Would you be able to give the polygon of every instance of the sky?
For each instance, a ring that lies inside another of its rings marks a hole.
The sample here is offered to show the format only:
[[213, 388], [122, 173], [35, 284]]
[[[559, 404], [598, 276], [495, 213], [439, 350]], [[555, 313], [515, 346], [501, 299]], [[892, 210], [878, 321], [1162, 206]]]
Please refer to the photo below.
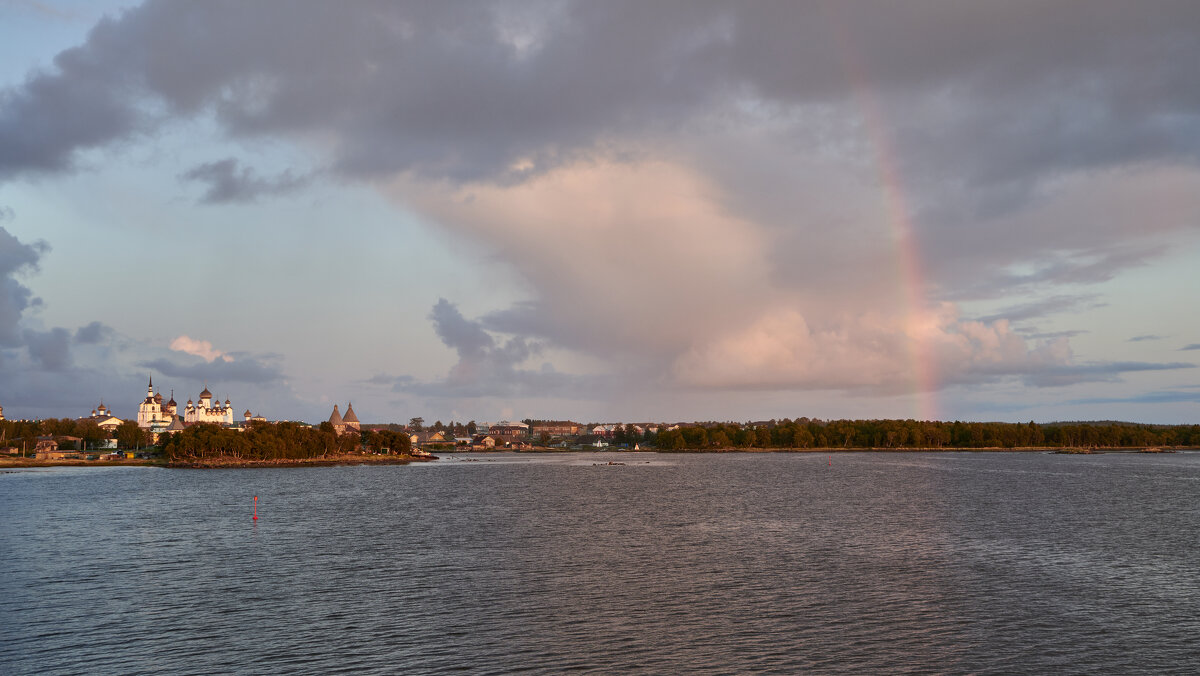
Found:
[[103, 402], [119, 416], [133, 417], [148, 382], [183, 403], [203, 389], [270, 419], [321, 420], [350, 401], [363, 422], [572, 418], [581, 422], [873, 418], [1010, 421], [1115, 420], [1200, 423], [1200, 2], [1112, 1], [610, 2], [100, 2], [0, 0], [0, 403], [7, 418], [78, 417]]

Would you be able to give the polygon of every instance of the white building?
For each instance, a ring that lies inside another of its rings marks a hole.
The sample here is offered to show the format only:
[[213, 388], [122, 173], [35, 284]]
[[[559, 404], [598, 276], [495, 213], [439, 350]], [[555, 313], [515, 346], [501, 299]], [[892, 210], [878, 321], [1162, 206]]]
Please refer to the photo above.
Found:
[[176, 415], [176, 401], [172, 398], [164, 404], [160, 393], [154, 391], [151, 377], [148, 387], [147, 396], [139, 405], [137, 422], [139, 427], [150, 430], [155, 433], [165, 430]]
[[214, 405], [213, 401], [214, 397], [206, 386], [199, 396], [199, 401], [194, 404], [190, 398], [185, 406], [184, 419], [184, 424], [212, 423], [231, 427], [234, 423], [234, 411], [230, 400], [226, 399], [224, 404], [218, 403]]
[[[140, 428], [146, 429], [156, 435], [167, 430], [179, 416], [176, 402], [172, 396], [170, 400], [164, 403], [161, 394], [154, 391], [151, 378], [145, 399], [139, 404], [137, 421]], [[214, 403], [212, 393], [206, 388], [201, 392], [199, 403], [194, 403], [189, 399], [183, 413], [182, 424], [211, 423], [231, 427], [234, 423], [234, 412], [231, 402], [227, 399], [224, 404]]]

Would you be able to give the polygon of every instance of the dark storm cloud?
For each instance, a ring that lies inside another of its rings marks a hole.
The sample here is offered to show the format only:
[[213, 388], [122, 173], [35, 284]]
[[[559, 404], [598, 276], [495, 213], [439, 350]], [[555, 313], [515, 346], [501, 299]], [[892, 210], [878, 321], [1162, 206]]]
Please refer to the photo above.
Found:
[[1090, 332], [1086, 330], [1068, 330], [1048, 332], [1040, 332], [1035, 328], [1028, 328], [1024, 333], [1026, 337], [1032, 340], [1043, 340], [1059, 338], [1071, 338], [1079, 335], [1083, 335]]
[[[1050, 284], [1085, 285], [1109, 281], [1126, 269], [1144, 266], [1167, 251], [1166, 245], [1140, 246], [1124, 239], [1129, 236], [1114, 234], [1111, 238], [1123, 240], [1108, 250], [1098, 251], [1093, 244], [1079, 241], [1079, 231], [1055, 233], [1040, 232], [1040, 240], [1031, 232], [1016, 236], [1020, 243], [1013, 243], [1014, 232], [997, 226], [985, 232], [965, 225], [930, 242], [926, 258], [940, 273], [942, 288], [939, 295], [954, 300], [989, 299], [1020, 293], [1027, 293]], [[1016, 273], [1003, 267], [988, 264], [998, 260], [1019, 260], [1032, 271]], [[1046, 238], [1075, 240], [1058, 246]], [[990, 246], [996, 238], [1004, 238], [1011, 241]]]
[[40, 259], [50, 248], [43, 242], [23, 243], [0, 226], [0, 400], [10, 405], [10, 416], [34, 417], [63, 414], [64, 410], [82, 410], [95, 404], [93, 397], [103, 396], [104, 388], [119, 380], [119, 376], [76, 365], [72, 352], [73, 345], [85, 345], [98, 350], [111, 336], [112, 330], [97, 321], [72, 331], [58, 326], [45, 330], [22, 324], [24, 311], [41, 303], [16, 277], [36, 271]]
[[115, 410], [115, 414], [122, 417], [135, 416], [137, 397], [144, 396], [146, 381], [144, 375], [132, 376], [103, 369], [91, 369], [74, 366], [60, 371], [51, 371], [39, 368], [24, 368], [6, 369], [0, 379], [0, 402], [4, 404], [6, 417], [13, 418], [73, 417], [85, 415], [101, 401]]
[[1179, 362], [1163, 363], [1129, 362], [1105, 362], [1074, 365], [1048, 366], [1026, 376], [1025, 380], [1028, 384], [1038, 387], [1056, 387], [1088, 382], [1109, 382], [1118, 381], [1122, 373], [1188, 369], [1195, 368], [1196, 364]]
[[16, 280], [17, 275], [35, 271], [41, 256], [49, 249], [48, 245], [40, 241], [30, 244], [22, 243], [4, 228], [0, 226], [0, 347], [13, 347], [24, 343], [18, 324], [25, 309], [37, 303], [30, 289]]
[[1003, 319], [1015, 322], [1066, 312], [1074, 312], [1103, 306], [1105, 304], [1097, 302], [1099, 296], [1095, 294], [1084, 294], [1082, 295], [1058, 295], [1048, 298], [1003, 309], [995, 314], [980, 318], [980, 321], [988, 323]]
[[[424, 186], [476, 182], [510, 186], [561, 168], [656, 157], [712, 180], [713, 209], [747, 221], [735, 241], [763, 236], [769, 260], [745, 256], [755, 268], [772, 267], [770, 280], [747, 297], [783, 291], [808, 294], [833, 277], [895, 283], [877, 222], [895, 217], [834, 209], [828, 218], [812, 215], [816, 206], [879, 194], [879, 183], [905, 198], [930, 297], [953, 300], [1047, 295], [1047, 286], [1096, 284], [1160, 257], [1169, 249], [1161, 234], [1200, 227], [1200, 208], [1188, 199], [1159, 210], [1158, 175], [1128, 200], [1093, 185], [1108, 179], [1117, 188], [1151, 170], [1196, 169], [1200, 146], [1200, 2], [1003, 2], [657, 2], [433, 3], [215, 0], [211, 2], [150, 2], [96, 25], [83, 45], [60, 53], [51, 66], [0, 93], [0, 179], [70, 169], [86, 151], [153, 134], [173, 120], [210, 119], [233, 141], [288, 139], [316, 149], [329, 176], [381, 181], [403, 177]], [[542, 347], [525, 336], [597, 335], [596, 324], [565, 320], [572, 271], [533, 280], [535, 302], [473, 321], [441, 302], [431, 317], [440, 338], [460, 356], [444, 384], [399, 383], [459, 392], [514, 392], [527, 381], [553, 387], [566, 376], [516, 368]], [[184, 177], [204, 184], [206, 202], [243, 201], [284, 191], [307, 174], [262, 176], [230, 159], [192, 168]], [[5, 274], [0, 296], [0, 343], [30, 301], [28, 291]], [[813, 157], [815, 177], [825, 174], [824, 158], [841, 171], [832, 192], [792, 171]], [[597, 337], [584, 351], [605, 355], [604, 340], [651, 353], [654, 338], [644, 331], [631, 339]], [[1009, 319], [1077, 309], [1070, 300], [1011, 306]], [[1043, 374], [1053, 381], [1112, 377], [1111, 365]], [[841, 285], [849, 307], [877, 309], [855, 285]], [[766, 151], [732, 158], [721, 149], [741, 145], [746, 136]], [[1170, 196], [1196, 194], [1194, 176], [1186, 174]], [[522, 265], [528, 252], [516, 246], [504, 255]], [[450, 217], [440, 224], [478, 235]], [[1087, 178], [1077, 194], [1067, 179]], [[516, 336], [501, 342], [489, 330]]]
[[63, 328], [59, 327], [46, 331], [25, 330], [24, 337], [29, 355], [34, 364], [45, 370], [56, 371], [63, 371], [71, 365], [70, 348], [71, 333]]
[[94, 321], [89, 324], [79, 328], [75, 331], [74, 338], [74, 343], [91, 345], [98, 344], [112, 336], [114, 333], [113, 329], [98, 321]]
[[1200, 74], [1190, 66], [1200, 60], [1200, 7], [1193, 2], [1089, 3], [1085, 12], [1070, 2], [949, 3], [931, 2], [793, 3], [591, 2], [490, 5], [470, 3], [151, 2], [97, 25], [84, 45], [60, 53], [52, 68], [3, 93], [0, 131], [0, 175], [68, 167], [75, 150], [96, 147], [152, 127], [162, 116], [143, 112], [147, 100], [165, 102], [169, 114], [188, 115], [210, 109], [232, 136], [333, 132], [335, 164], [351, 174], [376, 175], [412, 170], [435, 177], [513, 179], [512, 162], [528, 156], [541, 168], [595, 147], [611, 134], [664, 131], [748, 97], [784, 106], [846, 100], [864, 86], [880, 93], [882, 117], [914, 168], [957, 178], [966, 186], [1005, 186], [1069, 167], [1108, 165], [1132, 159], [1174, 157], [1194, 161], [1200, 148]]
[[76, 152], [103, 146], [132, 135], [148, 123], [139, 111], [137, 101], [146, 91], [140, 84], [137, 70], [130, 71], [124, 55], [113, 52], [112, 45], [95, 41], [98, 36], [115, 32], [118, 24], [106, 20], [95, 28], [85, 46], [62, 52], [55, 60], [55, 70], [30, 75], [23, 85], [0, 92], [0, 179], [26, 172], [55, 171], [70, 168]]
[[21, 242], [4, 228], [0, 226], [0, 347], [17, 348], [24, 346], [35, 367], [53, 371], [62, 371], [71, 365], [70, 346], [73, 338], [75, 344], [99, 344], [111, 335], [111, 329], [99, 322], [93, 322], [74, 331], [59, 327], [48, 330], [20, 327], [25, 310], [40, 304], [40, 300], [34, 297], [31, 290], [15, 278], [37, 271], [40, 259], [50, 248], [45, 242], [39, 241], [29, 244]]
[[385, 373], [379, 373], [361, 382], [374, 385], [383, 385], [390, 386], [409, 383], [413, 381], [412, 376], [392, 376]]
[[[455, 350], [461, 359], [476, 360], [485, 357], [495, 349], [495, 341], [478, 322], [467, 320], [455, 306], [442, 297], [431, 311], [428, 318], [433, 322], [435, 332], [445, 345]], [[521, 350], [527, 356], [528, 350]]]
[[283, 380], [283, 375], [276, 355], [253, 355], [245, 353], [229, 353], [233, 361], [217, 359], [209, 363], [201, 359], [176, 359], [161, 358], [139, 362], [138, 367], [152, 369], [165, 376], [212, 382], [236, 382], [256, 384], [268, 384]]
[[1127, 342], [1140, 342], [1161, 340], [1165, 338], [1159, 335], [1147, 334], [1143, 334], [1145, 335], [1140, 335], [1129, 338]]
[[1158, 404], [1181, 403], [1200, 403], [1200, 392], [1192, 391], [1165, 390], [1145, 393], [1128, 397], [1096, 398], [1080, 399], [1067, 402], [1073, 405], [1122, 404]]
[[[423, 178], [512, 182], [582, 158], [672, 137], [686, 147], [715, 129], [765, 115], [775, 127], [775, 148], [786, 148], [797, 133], [812, 144], [810, 120], [787, 121], [795, 111], [830, 108], [864, 118], [840, 129], [852, 148], [892, 138], [887, 158], [911, 193], [926, 262], [949, 282], [937, 293], [946, 298], [985, 297], [1029, 284], [1099, 281], [1161, 253], [1161, 249], [1128, 250], [1128, 237], [1111, 232], [1083, 246], [1075, 223], [1032, 224], [1020, 229], [977, 225], [1027, 203], [1042, 180], [1067, 172], [1147, 161], [1195, 163], [1200, 155], [1200, 3], [1185, 1], [1072, 3], [1019, 1], [1002, 3], [892, 2], [544, 2], [492, 4], [360, 2], [343, 5], [316, 2], [150, 2], [97, 24], [83, 45], [60, 53], [52, 66], [0, 94], [0, 177], [68, 168], [77, 152], [150, 132], [166, 119], [211, 113], [230, 137], [320, 139], [330, 167], [347, 175], [378, 179], [406, 172]], [[287, 189], [303, 179], [289, 174], [265, 179], [227, 160], [191, 169], [189, 177], [208, 183], [205, 201], [237, 201]], [[1037, 253], [1038, 271], [1022, 276], [980, 269], [980, 262]]]
[[1200, 350], [1200, 343], [1193, 343], [1180, 348], [1181, 351], [1189, 351]]
[[441, 398], [466, 398], [500, 396], [524, 397], [529, 396], [585, 397], [594, 394], [600, 383], [597, 379], [557, 372], [547, 363], [537, 370], [520, 368], [523, 363], [542, 352], [541, 344], [518, 335], [504, 341], [498, 340], [485, 330], [483, 321], [466, 319], [457, 308], [445, 299], [440, 299], [429, 314], [436, 333], [445, 345], [457, 352], [459, 359], [444, 379], [431, 382], [418, 381], [409, 376], [376, 376], [370, 380], [376, 384], [391, 383], [394, 391]]
[[289, 170], [271, 178], [260, 177], [252, 168], [241, 166], [235, 158], [228, 158], [223, 160], [201, 164], [183, 173], [181, 178], [207, 184], [207, 188], [201, 202], [214, 204], [255, 201], [258, 197], [284, 194], [304, 187], [310, 183], [311, 177], [295, 175]]

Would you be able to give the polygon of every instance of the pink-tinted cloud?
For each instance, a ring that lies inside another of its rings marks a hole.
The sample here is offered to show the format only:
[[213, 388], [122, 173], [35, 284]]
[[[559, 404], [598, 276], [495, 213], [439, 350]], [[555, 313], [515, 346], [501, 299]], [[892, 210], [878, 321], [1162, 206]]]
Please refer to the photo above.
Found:
[[[510, 333], [539, 336], [558, 346], [606, 360], [612, 373], [632, 364], [664, 385], [709, 389], [834, 389], [880, 393], [895, 393], [1027, 374], [1041, 367], [1070, 365], [1072, 355], [1065, 339], [1031, 342], [1011, 330], [1007, 321], [963, 321], [955, 304], [945, 303], [910, 313], [901, 301], [904, 282], [896, 265], [881, 271], [871, 254], [844, 263], [841, 272], [827, 271], [826, 285], [803, 287], [781, 282], [772, 274], [780, 232], [773, 226], [738, 217], [727, 208], [721, 188], [687, 167], [659, 160], [639, 163], [594, 161], [556, 169], [515, 186], [473, 185], [458, 187], [407, 180], [391, 183], [389, 193], [431, 219], [482, 238], [531, 282], [535, 296], [530, 302], [494, 316], [491, 326]], [[862, 251], [885, 251], [872, 241]], [[796, 214], [797, 227], [805, 227], [803, 214]]]
[[227, 362], [233, 362], [233, 357], [215, 348], [209, 341], [194, 339], [186, 335], [180, 335], [172, 341], [169, 347], [173, 351], [181, 352], [200, 357], [210, 363], [217, 359]]

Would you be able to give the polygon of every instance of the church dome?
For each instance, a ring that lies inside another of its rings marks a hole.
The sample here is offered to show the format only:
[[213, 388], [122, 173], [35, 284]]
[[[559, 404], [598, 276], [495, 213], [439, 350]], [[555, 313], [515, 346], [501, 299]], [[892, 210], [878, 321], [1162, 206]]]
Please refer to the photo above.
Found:
[[335, 404], [333, 411], [328, 421], [333, 425], [339, 425], [343, 424], [343, 419], [340, 413], [337, 405]]
[[162, 401], [161, 393], [156, 393], [153, 399], [155, 403], [161, 403]]
[[352, 408], [352, 404], [348, 404], [347, 410], [343, 418], [343, 422], [355, 422], [355, 423], [359, 422], [357, 417]]
[[211, 399], [213, 396], [206, 386], [200, 394], [200, 399], [204, 399], [207, 398]]

